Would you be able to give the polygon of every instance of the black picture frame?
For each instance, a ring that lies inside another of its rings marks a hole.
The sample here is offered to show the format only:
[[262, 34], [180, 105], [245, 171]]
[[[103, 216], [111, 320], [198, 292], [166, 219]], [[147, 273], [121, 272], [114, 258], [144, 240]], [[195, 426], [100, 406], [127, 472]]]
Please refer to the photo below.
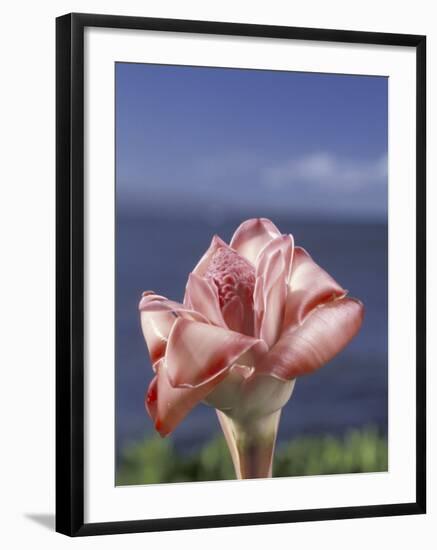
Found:
[[[426, 376], [425, 372], [426, 288], [426, 189], [426, 36], [245, 24], [72, 13], [56, 19], [56, 182], [57, 233], [56, 242], [56, 343], [56, 531], [71, 536], [77, 536], [281, 523], [414, 514], [421, 514], [426, 512]], [[181, 517], [100, 523], [84, 523], [84, 249], [84, 31], [85, 27], [98, 27], [273, 38], [413, 47], [416, 52], [416, 103], [416, 240], [416, 324], [417, 328], [416, 341], [416, 497], [415, 502], [335, 508], [190, 517]]]

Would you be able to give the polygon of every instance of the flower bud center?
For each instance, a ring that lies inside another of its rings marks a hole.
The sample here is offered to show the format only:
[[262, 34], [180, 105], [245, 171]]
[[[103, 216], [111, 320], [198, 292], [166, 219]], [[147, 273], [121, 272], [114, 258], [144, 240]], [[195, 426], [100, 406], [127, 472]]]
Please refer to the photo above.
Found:
[[207, 270], [205, 274], [205, 278], [214, 282], [218, 291], [220, 306], [222, 309], [236, 296], [240, 298], [243, 308], [252, 310], [253, 305], [253, 295], [255, 283], [255, 269], [248, 261], [230, 248], [219, 247], [212, 257]]

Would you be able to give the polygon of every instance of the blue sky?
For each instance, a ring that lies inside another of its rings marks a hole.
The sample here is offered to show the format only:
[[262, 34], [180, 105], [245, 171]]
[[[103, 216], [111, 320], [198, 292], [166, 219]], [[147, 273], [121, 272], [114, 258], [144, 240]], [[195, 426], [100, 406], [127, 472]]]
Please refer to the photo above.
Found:
[[296, 216], [374, 219], [385, 219], [387, 211], [387, 78], [375, 77], [213, 68], [185, 67], [116, 63], [116, 113], [117, 203], [120, 209], [144, 212], [152, 208], [182, 216], [193, 215], [223, 218], [227, 213], [268, 217], [272, 212], [288, 212]]

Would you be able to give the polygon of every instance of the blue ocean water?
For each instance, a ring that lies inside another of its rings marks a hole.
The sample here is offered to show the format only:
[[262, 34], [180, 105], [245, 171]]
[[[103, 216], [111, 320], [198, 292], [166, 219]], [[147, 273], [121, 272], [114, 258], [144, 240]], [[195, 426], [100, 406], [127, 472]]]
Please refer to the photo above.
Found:
[[[359, 334], [347, 348], [326, 366], [313, 375], [301, 377], [297, 382], [292, 398], [283, 411], [278, 438], [279, 443], [303, 434], [340, 434], [352, 428], [374, 425], [385, 434], [387, 430], [387, 227], [385, 223], [312, 219], [299, 220], [292, 217], [271, 215], [271, 218], [283, 233], [293, 233], [296, 243], [306, 248], [317, 262], [354, 296], [362, 300], [367, 308], [364, 323]], [[128, 211], [117, 214], [116, 244], [116, 451], [118, 457], [125, 445], [153, 433], [153, 427], [144, 407], [144, 394], [153, 375], [140, 327], [137, 306], [142, 291], [151, 289], [174, 300], [181, 301], [188, 274], [206, 249], [215, 232], [228, 242], [235, 228], [243, 221], [241, 217], [212, 220], [196, 216], [181, 218], [148, 214], [143, 216]], [[190, 452], [220, 431], [214, 410], [202, 404], [195, 408], [170, 436], [179, 450]]]

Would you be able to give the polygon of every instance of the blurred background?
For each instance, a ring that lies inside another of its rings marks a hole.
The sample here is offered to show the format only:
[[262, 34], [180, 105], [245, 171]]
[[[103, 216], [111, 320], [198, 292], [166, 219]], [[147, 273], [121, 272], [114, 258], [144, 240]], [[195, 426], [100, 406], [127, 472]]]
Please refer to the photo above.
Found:
[[283, 411], [273, 474], [286, 476], [387, 470], [387, 78], [377, 77], [116, 63], [116, 484], [127, 484], [222, 479], [234, 477], [213, 408], [198, 405], [165, 441], [156, 436], [144, 406], [144, 395], [153, 374], [139, 324], [137, 306], [142, 291], [150, 289], [181, 302], [188, 275], [216, 233], [228, 241], [240, 223], [250, 217], [269, 217], [283, 233], [292, 233], [297, 244], [305, 247], [317, 262], [366, 306], [366, 317], [360, 333], [349, 346], [323, 369], [297, 381], [292, 398]]

